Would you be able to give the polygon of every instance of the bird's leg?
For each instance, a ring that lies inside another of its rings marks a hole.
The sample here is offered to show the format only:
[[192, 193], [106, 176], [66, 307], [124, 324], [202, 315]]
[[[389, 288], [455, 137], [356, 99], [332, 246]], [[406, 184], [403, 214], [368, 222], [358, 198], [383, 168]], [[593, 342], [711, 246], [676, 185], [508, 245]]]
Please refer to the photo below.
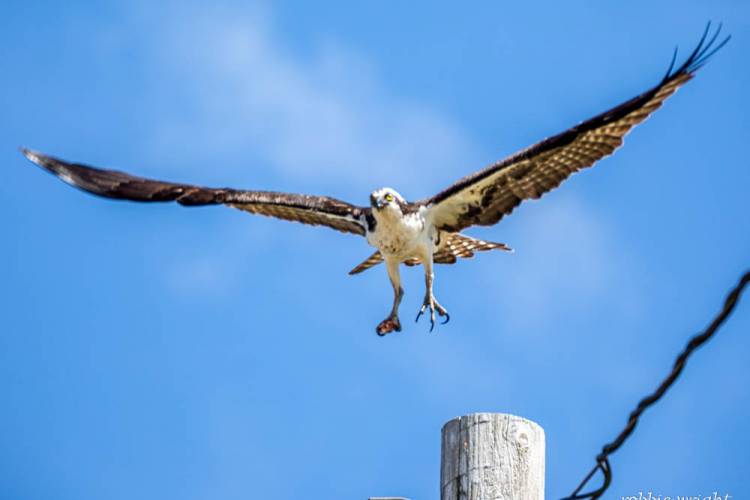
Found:
[[431, 325], [430, 331], [434, 330], [435, 320], [435, 311], [437, 311], [440, 316], [445, 318], [443, 324], [447, 323], [450, 319], [450, 316], [445, 308], [440, 305], [435, 298], [433, 292], [433, 280], [434, 278], [432, 257], [430, 254], [429, 259], [423, 259], [423, 264], [425, 272], [425, 286], [426, 286], [424, 302], [417, 316], [415, 321], [418, 321], [422, 314], [429, 308]]
[[405, 291], [400, 285], [400, 273], [399, 268], [400, 262], [397, 260], [393, 260], [386, 258], [386, 266], [388, 273], [394, 292], [394, 299], [392, 309], [388, 317], [377, 326], [376, 331], [379, 336], [383, 336], [394, 331], [401, 331], [401, 325], [398, 316], [398, 310]]

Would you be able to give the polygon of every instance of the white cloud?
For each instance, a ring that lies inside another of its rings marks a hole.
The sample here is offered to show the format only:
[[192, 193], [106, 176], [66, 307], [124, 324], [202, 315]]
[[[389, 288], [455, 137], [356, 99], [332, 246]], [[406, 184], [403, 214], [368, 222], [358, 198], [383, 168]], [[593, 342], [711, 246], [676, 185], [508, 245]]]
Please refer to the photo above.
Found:
[[592, 309], [600, 307], [612, 297], [611, 291], [617, 289], [617, 307], [629, 313], [637, 313], [640, 307], [636, 286], [633, 282], [633, 263], [617, 249], [621, 235], [607, 225], [607, 221], [598, 216], [595, 210], [572, 196], [559, 193], [549, 198], [518, 210], [514, 223], [523, 227], [523, 231], [513, 231], [513, 241], [507, 241], [517, 252], [497, 263], [497, 272], [480, 272], [478, 278], [489, 293], [488, 302], [495, 302], [501, 295], [502, 317], [509, 326], [508, 331], [523, 332], [523, 335], [552, 331], [560, 318], [580, 317]]
[[439, 188], [425, 172], [458, 170], [477, 157], [476, 151], [459, 126], [428, 105], [413, 99], [402, 99], [389, 94], [379, 82], [374, 67], [363, 57], [334, 42], [321, 42], [302, 56], [289, 49], [275, 32], [268, 12], [257, 7], [238, 13], [204, 9], [173, 25], [161, 26], [159, 45], [164, 48], [161, 70], [180, 74], [185, 98], [195, 112], [189, 121], [180, 117], [170, 122], [159, 123], [154, 133], [154, 148], [213, 158], [225, 151], [240, 154], [248, 151], [265, 165], [269, 165], [280, 175], [304, 186], [345, 186], [368, 191], [388, 183], [396, 183], [404, 189], [418, 185], [422, 190]]
[[186, 294], [191, 295], [198, 293], [202, 295], [224, 295], [232, 284], [229, 280], [233, 274], [222, 261], [207, 255], [193, 257], [186, 257], [169, 262], [165, 269], [167, 277], [167, 284], [176, 295]]
[[[604, 288], [611, 278], [611, 270], [607, 264], [607, 256], [610, 236], [603, 222], [597, 219], [589, 207], [585, 207], [578, 201], [570, 197], [563, 197], [554, 201], [550, 200], [545, 210], [534, 210], [529, 213], [525, 225], [524, 240], [516, 243], [525, 255], [518, 259], [520, 265], [515, 266], [510, 277], [518, 297], [527, 302], [538, 300], [540, 289], [549, 289], [553, 284], [553, 291], [562, 285], [568, 290], [587, 297], [597, 294]], [[534, 272], [541, 265], [544, 269], [544, 273]]]

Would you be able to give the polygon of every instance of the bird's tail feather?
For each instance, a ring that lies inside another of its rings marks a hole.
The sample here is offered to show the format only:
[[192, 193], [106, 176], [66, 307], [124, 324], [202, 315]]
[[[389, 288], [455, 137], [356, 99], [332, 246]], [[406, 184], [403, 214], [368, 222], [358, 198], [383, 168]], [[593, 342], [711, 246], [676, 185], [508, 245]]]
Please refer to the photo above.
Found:
[[358, 274], [380, 263], [384, 260], [380, 251], [376, 251], [364, 261], [358, 265], [347, 274], [352, 275]]
[[[441, 264], [452, 264], [456, 262], [458, 258], [470, 258], [474, 256], [475, 252], [480, 252], [492, 250], [500, 250], [512, 252], [512, 249], [503, 243], [490, 242], [474, 238], [457, 233], [444, 234], [437, 251], [433, 255], [433, 262]], [[407, 265], [415, 265], [419, 263], [411, 264], [407, 263]]]
[[[452, 264], [456, 262], [458, 258], [470, 258], [474, 256], [475, 252], [481, 251], [500, 250], [512, 252], [511, 248], [502, 243], [491, 242], [478, 239], [457, 233], [443, 233], [437, 250], [433, 255], [433, 262], [439, 264]], [[351, 275], [358, 274], [385, 261], [382, 255], [378, 250], [348, 273]], [[411, 258], [403, 262], [407, 265], [412, 266], [422, 264], [419, 258]]]

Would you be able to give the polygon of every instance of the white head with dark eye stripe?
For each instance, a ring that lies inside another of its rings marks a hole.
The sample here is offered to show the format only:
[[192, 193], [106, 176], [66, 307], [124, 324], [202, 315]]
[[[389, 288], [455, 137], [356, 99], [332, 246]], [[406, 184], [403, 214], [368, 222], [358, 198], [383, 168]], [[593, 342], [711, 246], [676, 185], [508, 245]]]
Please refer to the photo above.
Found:
[[386, 187], [373, 191], [370, 196], [371, 207], [377, 212], [394, 210], [402, 213], [402, 207], [407, 204], [403, 197], [398, 192], [391, 188]]

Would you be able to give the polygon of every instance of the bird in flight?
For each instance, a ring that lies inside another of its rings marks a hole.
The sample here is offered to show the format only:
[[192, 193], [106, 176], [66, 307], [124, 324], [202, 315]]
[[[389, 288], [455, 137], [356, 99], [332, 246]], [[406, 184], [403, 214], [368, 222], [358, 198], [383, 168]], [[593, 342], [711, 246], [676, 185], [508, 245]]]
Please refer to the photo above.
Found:
[[485, 241], [464, 235], [461, 231], [473, 225], [494, 225], [523, 201], [538, 198], [556, 187], [573, 173], [592, 165], [618, 148], [631, 128], [643, 121], [729, 41], [727, 37], [718, 42], [721, 25], [709, 36], [712, 27], [709, 22], [698, 45], [682, 64], [675, 69], [676, 49], [666, 75], [655, 87], [605, 112], [461, 179], [432, 197], [409, 203], [396, 190], [386, 187], [370, 193], [369, 206], [357, 206], [331, 197], [226, 188], [212, 188], [146, 179], [118, 171], [102, 169], [68, 162], [27, 149], [21, 149], [27, 158], [73, 186], [103, 197], [144, 202], [162, 202], [175, 201], [185, 206], [224, 205], [248, 212], [306, 224], [327, 226], [336, 230], [363, 236], [376, 251], [349, 273], [356, 274], [384, 262], [393, 290], [394, 297], [390, 313], [375, 329], [380, 337], [401, 329], [398, 311], [404, 293], [399, 272], [401, 264], [423, 266], [425, 279], [425, 296], [416, 320], [427, 310], [433, 330], [437, 313], [446, 323], [450, 317], [446, 309], [437, 301], [433, 292], [434, 264], [453, 264], [460, 258], [472, 257], [477, 251], [510, 250], [505, 244]]

